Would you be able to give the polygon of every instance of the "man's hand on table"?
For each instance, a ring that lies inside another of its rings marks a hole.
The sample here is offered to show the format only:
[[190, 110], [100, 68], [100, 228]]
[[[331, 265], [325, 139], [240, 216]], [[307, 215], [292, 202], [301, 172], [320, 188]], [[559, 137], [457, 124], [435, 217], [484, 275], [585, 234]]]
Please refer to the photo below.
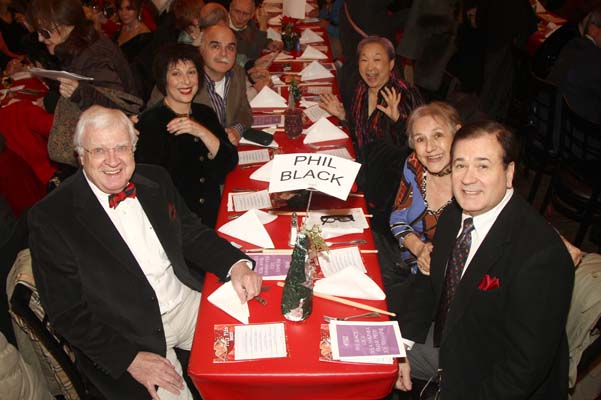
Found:
[[412, 388], [412, 384], [410, 374], [410, 368], [409, 361], [405, 358], [403, 359], [399, 359], [398, 368], [398, 376], [395, 385], [396, 388], [402, 391], [409, 392]]
[[241, 139], [241, 133], [236, 129], [232, 127], [228, 127], [230, 128], [225, 128], [226, 134], [227, 132], [228, 139], [234, 146], [238, 146], [239, 143]]
[[242, 303], [244, 303], [260, 294], [261, 291], [262, 277], [258, 274], [251, 270], [246, 262], [240, 261], [232, 267], [230, 276], [232, 284]]
[[183, 378], [177, 372], [175, 368], [170, 361], [160, 355], [148, 352], [138, 352], [136, 356], [130, 365], [127, 370], [133, 378], [141, 384], [147, 389], [153, 400], [160, 400], [154, 385], [161, 387], [177, 396], [184, 387]]

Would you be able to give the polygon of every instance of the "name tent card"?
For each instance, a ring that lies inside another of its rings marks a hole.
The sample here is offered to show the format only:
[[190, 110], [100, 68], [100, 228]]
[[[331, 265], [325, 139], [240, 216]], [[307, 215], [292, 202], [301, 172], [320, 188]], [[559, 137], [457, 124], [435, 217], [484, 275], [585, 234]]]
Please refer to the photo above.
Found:
[[297, 153], [295, 154], [277, 154], [272, 161], [272, 168], [269, 189], [270, 193], [307, 189], [317, 190], [342, 200], [346, 200], [362, 164], [346, 159], [326, 154], [306, 153]]

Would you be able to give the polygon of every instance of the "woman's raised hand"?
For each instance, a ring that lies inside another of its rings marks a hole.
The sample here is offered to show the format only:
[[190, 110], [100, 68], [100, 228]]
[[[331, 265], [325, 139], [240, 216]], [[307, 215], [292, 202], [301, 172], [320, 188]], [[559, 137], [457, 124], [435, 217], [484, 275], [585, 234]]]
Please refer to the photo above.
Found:
[[168, 132], [176, 135], [185, 134], [189, 134], [197, 137], [202, 139], [207, 134], [212, 134], [207, 128], [193, 119], [189, 117], [183, 116], [185, 117], [177, 117], [173, 119], [168, 123], [166, 127]]
[[401, 98], [401, 94], [396, 92], [395, 88], [384, 87], [381, 91], [382, 96], [386, 102], [386, 106], [377, 105], [377, 109], [385, 113], [392, 121], [396, 123], [400, 117], [400, 113], [398, 108]]
[[330, 94], [324, 94], [320, 96], [320, 100], [319, 106], [342, 121], [346, 119], [346, 113], [343, 105], [338, 99], [336, 95]]

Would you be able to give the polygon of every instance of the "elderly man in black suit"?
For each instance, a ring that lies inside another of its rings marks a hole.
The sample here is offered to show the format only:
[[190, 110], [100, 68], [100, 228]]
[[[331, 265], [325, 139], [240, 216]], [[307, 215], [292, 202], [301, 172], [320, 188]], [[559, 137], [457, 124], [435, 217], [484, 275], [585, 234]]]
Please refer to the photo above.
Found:
[[574, 277], [574, 269], [569, 253], [552, 227], [525, 202], [511, 187], [516, 162], [513, 157], [513, 136], [501, 125], [494, 122], [481, 122], [465, 126], [456, 133], [452, 147], [452, 185], [457, 204], [449, 206], [440, 218], [433, 244], [430, 277], [419, 275], [415, 282], [415, 296], [400, 324], [404, 337], [415, 342], [408, 353], [407, 362], [400, 363], [397, 387], [403, 391], [411, 388], [411, 377], [425, 380], [435, 376], [443, 399], [567, 399], [568, 354], [565, 327]]
[[165, 170], [159, 167], [135, 164], [133, 154], [137, 138], [130, 120], [120, 111], [94, 106], [83, 113], [77, 125], [74, 142], [83, 168], [32, 209], [29, 220], [33, 269], [43, 305], [53, 326], [74, 347], [78, 366], [107, 399], [152, 399], [190, 398], [190, 392], [183, 382], [181, 367], [175, 356], [174, 347], [190, 350], [200, 298], [201, 282], [197, 271], [190, 268], [185, 260], [224, 279], [229, 277], [242, 303], [260, 293], [261, 277], [252, 271], [252, 264], [246, 256], [205, 226], [188, 210]]

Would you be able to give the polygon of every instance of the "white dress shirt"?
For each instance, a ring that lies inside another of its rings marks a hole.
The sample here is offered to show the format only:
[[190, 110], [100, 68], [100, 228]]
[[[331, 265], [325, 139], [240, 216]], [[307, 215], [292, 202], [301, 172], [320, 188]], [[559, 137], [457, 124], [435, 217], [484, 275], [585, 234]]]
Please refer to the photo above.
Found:
[[[514, 189], [507, 189], [503, 199], [494, 207], [490, 210], [480, 215], [473, 217], [474, 228], [471, 232], [471, 247], [461, 276], [463, 276], [475, 254], [498, 217], [513, 195]], [[460, 235], [463, 228], [463, 221], [472, 216], [462, 213], [462, 217], [459, 231], [457, 237]]]
[[158, 300], [160, 310], [162, 315], [172, 310], [181, 303], [185, 287], [181, 281], [176, 277], [171, 264], [149, 220], [137, 198], [127, 198], [115, 208], [110, 208], [108, 199], [109, 195], [105, 193], [92, 183], [84, 173], [87, 181], [98, 200], [132, 253], [154, 291]]
[[[494, 224], [499, 215], [511, 198], [514, 192], [514, 189], [507, 189], [503, 199], [494, 207], [490, 210], [480, 215], [473, 217], [474, 228], [471, 232], [471, 244], [467, 259], [462, 273], [462, 277], [478, 249], [484, 240], [486, 236]], [[408, 339], [403, 338], [403, 343], [405, 344], [406, 350], [411, 350], [415, 342]], [[472, 216], [462, 213], [462, 217], [460, 227], [457, 234], [457, 238], [460, 235], [463, 229], [463, 221]]]

